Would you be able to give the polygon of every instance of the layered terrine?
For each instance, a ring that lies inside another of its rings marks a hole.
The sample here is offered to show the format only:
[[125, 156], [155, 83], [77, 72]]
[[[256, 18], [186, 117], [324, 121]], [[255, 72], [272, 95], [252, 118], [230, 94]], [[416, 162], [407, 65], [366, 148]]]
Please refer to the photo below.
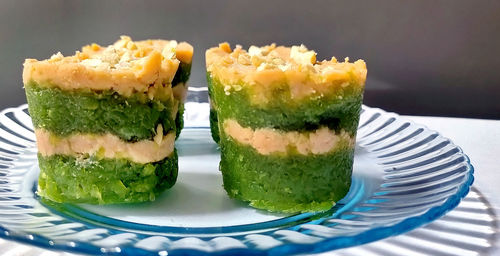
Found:
[[211, 126], [213, 139], [219, 143], [221, 151], [220, 171], [222, 172], [224, 187], [230, 197], [249, 202], [251, 206], [272, 211], [293, 212], [321, 211], [330, 209], [335, 203], [346, 195], [350, 187], [356, 134], [367, 71], [365, 62], [361, 59], [351, 63], [347, 57], [343, 62], [335, 59], [316, 61], [316, 52], [307, 49], [304, 45], [288, 47], [269, 45], [261, 47], [252, 46], [246, 51], [240, 45], [233, 49], [226, 42], [206, 51], [207, 75], [211, 105]]
[[193, 48], [189, 43], [163, 40], [132, 41], [130, 37], [122, 36], [120, 40], [106, 47], [95, 44], [85, 46], [72, 56], [63, 56], [60, 52], [45, 60], [27, 59], [24, 64], [23, 80], [37, 141], [40, 172], [37, 192], [41, 197], [58, 202], [92, 203], [99, 204], [151, 201], [161, 192], [175, 184], [178, 168], [174, 142], [182, 127], [183, 102], [190, 70]]

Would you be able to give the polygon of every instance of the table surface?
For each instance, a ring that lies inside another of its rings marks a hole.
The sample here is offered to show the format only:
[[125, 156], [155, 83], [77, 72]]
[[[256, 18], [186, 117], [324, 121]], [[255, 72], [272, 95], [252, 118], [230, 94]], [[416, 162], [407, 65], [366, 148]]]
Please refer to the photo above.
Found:
[[[500, 231], [498, 224], [500, 213], [500, 173], [498, 169], [500, 165], [500, 120], [490, 120], [437, 117], [404, 116], [439, 132], [444, 136], [450, 138], [455, 144], [459, 145], [470, 158], [472, 164], [475, 168], [475, 180], [470, 193], [457, 208], [436, 221], [408, 233], [361, 246], [321, 254], [322, 256], [331, 255], [408, 255], [500, 255]], [[50, 251], [19, 243], [0, 239], [0, 255], [4, 256], [23, 255], [41, 255], [45, 256], [58, 255], [75, 255], [54, 251]]]

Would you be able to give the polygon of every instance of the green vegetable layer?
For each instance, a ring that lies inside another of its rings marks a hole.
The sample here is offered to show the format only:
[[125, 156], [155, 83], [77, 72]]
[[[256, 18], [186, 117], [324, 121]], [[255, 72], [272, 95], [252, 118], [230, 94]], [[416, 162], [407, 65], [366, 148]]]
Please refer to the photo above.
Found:
[[209, 119], [210, 123], [211, 135], [213, 139], [216, 143], [219, 143], [220, 139], [219, 129], [218, 122], [217, 113], [215, 109], [211, 108], [210, 110], [210, 114]]
[[192, 63], [187, 63], [181, 62], [172, 81], [172, 87], [174, 87], [178, 85], [180, 83], [186, 83], [188, 80], [190, 76], [190, 74]]
[[175, 121], [176, 127], [176, 138], [178, 138], [182, 129], [183, 129], [184, 125], [184, 121], [183, 116], [185, 108], [184, 103], [180, 102], [179, 105], [179, 106]]
[[[182, 83], [184, 84], [186, 91], [187, 87], [186, 83], [188, 80], [190, 76], [190, 74], [192, 63], [187, 63], [181, 62], [176, 73], [172, 82], [172, 87], [176, 87], [178, 85]], [[180, 102], [182, 103], [179, 103], [179, 107], [175, 121], [176, 127], [177, 128], [176, 133], [176, 138], [178, 138], [182, 129], [183, 129], [184, 125], [183, 115], [184, 111], [184, 102]]]
[[290, 212], [324, 211], [330, 209], [334, 203], [343, 198], [347, 193], [350, 187], [354, 148], [345, 148], [326, 155], [310, 155], [306, 156], [297, 154], [285, 156], [275, 155], [261, 155], [251, 147], [243, 145], [223, 136], [220, 142], [222, 152], [221, 156], [220, 169], [223, 175], [224, 187], [230, 197], [249, 202], [251, 206], [271, 211]]
[[104, 204], [153, 201], [158, 194], [168, 188], [172, 187], [176, 181], [178, 169], [177, 161], [177, 155], [175, 151], [170, 157], [158, 162], [145, 164], [138, 164], [125, 159], [99, 159], [91, 157], [83, 159], [62, 155], [55, 155], [46, 157], [38, 154], [40, 173], [38, 183], [38, 194], [47, 199], [58, 202]]
[[211, 119], [221, 121], [228, 118], [235, 119], [243, 126], [254, 128], [268, 127], [288, 131], [296, 131], [313, 130], [317, 129], [321, 126], [327, 126], [331, 129], [338, 131], [342, 129], [352, 134], [356, 132], [361, 108], [362, 94], [348, 91], [331, 98], [324, 97], [319, 99], [314, 97], [301, 100], [290, 100], [290, 96], [286, 92], [276, 93], [276, 100], [262, 106], [251, 104], [250, 99], [251, 89], [242, 89], [238, 91], [231, 91], [229, 95], [225, 95], [224, 85], [215, 79], [212, 79], [208, 74], [209, 93], [211, 98], [214, 102], [217, 116]]
[[[76, 132], [101, 134], [106, 133], [111, 133], [127, 141], [136, 141], [146, 139], [151, 139], [155, 136], [158, 123], [163, 125], [164, 134], [176, 129], [176, 123], [171, 114], [174, 104], [178, 104], [177, 101], [162, 101], [145, 99], [142, 94], [129, 97], [123, 97], [112, 91], [93, 92], [89, 91], [65, 91], [54, 87], [50, 88], [40, 86], [34, 82], [29, 82], [25, 87], [30, 112], [35, 128], [43, 128], [59, 136], [65, 136]], [[178, 125], [182, 122], [178, 120]]]

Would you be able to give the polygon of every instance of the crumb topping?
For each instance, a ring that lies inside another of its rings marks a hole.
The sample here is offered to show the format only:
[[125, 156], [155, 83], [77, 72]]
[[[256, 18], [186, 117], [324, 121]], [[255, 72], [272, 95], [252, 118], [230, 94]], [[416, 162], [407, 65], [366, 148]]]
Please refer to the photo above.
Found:
[[24, 64], [23, 78], [24, 84], [32, 80], [41, 84], [49, 83], [64, 89], [80, 89], [87, 88], [95, 90], [114, 90], [121, 94], [128, 96], [136, 92], [148, 92], [151, 86], [156, 87], [157, 91], [161, 87], [170, 86], [180, 62], [191, 63], [193, 51], [193, 47], [185, 42], [178, 43], [174, 40], [155, 40], [133, 41], [129, 36], [121, 36], [120, 40], [111, 45], [104, 47], [94, 43], [83, 47], [81, 51], [77, 51], [74, 56], [64, 56], [59, 52], [46, 60], [27, 59]]
[[[222, 43], [217, 46], [206, 51], [206, 61], [207, 71], [214, 77], [230, 88], [225, 88], [226, 94], [230, 93], [231, 89], [243, 86], [250, 86], [257, 90], [265, 90], [271, 88], [275, 85], [288, 85], [292, 98], [301, 98], [314, 95], [328, 94], [349, 86], [363, 90], [367, 74], [366, 65], [362, 59], [351, 63], [347, 57], [343, 62], [338, 62], [334, 56], [329, 60], [316, 61], [317, 53], [303, 45], [290, 47], [278, 46], [273, 44], [260, 47], [250, 46], [248, 51], [238, 45], [232, 50], [228, 43]], [[260, 97], [260, 100], [266, 100], [266, 97]]]

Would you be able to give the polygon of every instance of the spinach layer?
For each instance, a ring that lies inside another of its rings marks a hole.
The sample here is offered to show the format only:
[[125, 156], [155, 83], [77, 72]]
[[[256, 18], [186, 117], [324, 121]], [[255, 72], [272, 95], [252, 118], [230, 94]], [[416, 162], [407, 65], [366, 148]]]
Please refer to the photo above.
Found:
[[98, 159], [94, 157], [83, 158], [77, 158], [70, 156], [60, 155], [46, 156], [38, 155], [40, 170], [38, 185], [38, 194], [47, 199], [58, 202], [103, 204], [153, 201], [158, 194], [168, 188], [172, 187], [177, 179], [178, 165], [177, 153], [175, 151], [170, 157], [158, 162], [143, 164], [135, 163], [125, 159]]
[[244, 88], [238, 91], [231, 91], [229, 95], [225, 93], [223, 84], [208, 75], [209, 93], [211, 99], [215, 105], [211, 120], [213, 125], [215, 120], [222, 121], [229, 118], [237, 120], [243, 127], [260, 128], [265, 127], [278, 129], [285, 131], [309, 131], [317, 129], [321, 126], [326, 126], [334, 130], [338, 131], [342, 129], [352, 134], [356, 132], [361, 108], [362, 94], [353, 94], [346, 93], [339, 97], [339, 95], [329, 98], [308, 98], [298, 101], [291, 100], [285, 96], [277, 96], [274, 101], [264, 105], [260, 105], [252, 104], [250, 99], [251, 89]]
[[[138, 96], [124, 97], [112, 91], [93, 92], [89, 90], [67, 91], [52, 87], [43, 87], [32, 81], [25, 86], [30, 114], [35, 128], [43, 128], [59, 136], [66, 136], [76, 132], [101, 134], [106, 133], [111, 133], [126, 141], [135, 141], [153, 138], [156, 134], [156, 127], [162, 123], [164, 134], [172, 130], [177, 130], [176, 120], [172, 117], [171, 113], [174, 108], [174, 104], [179, 104], [176, 100], [165, 101], [153, 100], [146, 100], [142, 97]], [[181, 125], [181, 121], [177, 119], [177, 124]], [[177, 118], [182, 118], [182, 115], [177, 115]]]
[[301, 155], [297, 154], [284, 156], [278, 155], [262, 155], [249, 146], [244, 146], [222, 135], [220, 143], [222, 153], [221, 156], [220, 169], [223, 175], [224, 187], [230, 197], [249, 202], [254, 207], [271, 211], [284, 212], [299, 212], [322, 211], [330, 209], [334, 203], [343, 198], [349, 190], [351, 182], [351, 177], [354, 152], [354, 148], [345, 148], [326, 155]]

